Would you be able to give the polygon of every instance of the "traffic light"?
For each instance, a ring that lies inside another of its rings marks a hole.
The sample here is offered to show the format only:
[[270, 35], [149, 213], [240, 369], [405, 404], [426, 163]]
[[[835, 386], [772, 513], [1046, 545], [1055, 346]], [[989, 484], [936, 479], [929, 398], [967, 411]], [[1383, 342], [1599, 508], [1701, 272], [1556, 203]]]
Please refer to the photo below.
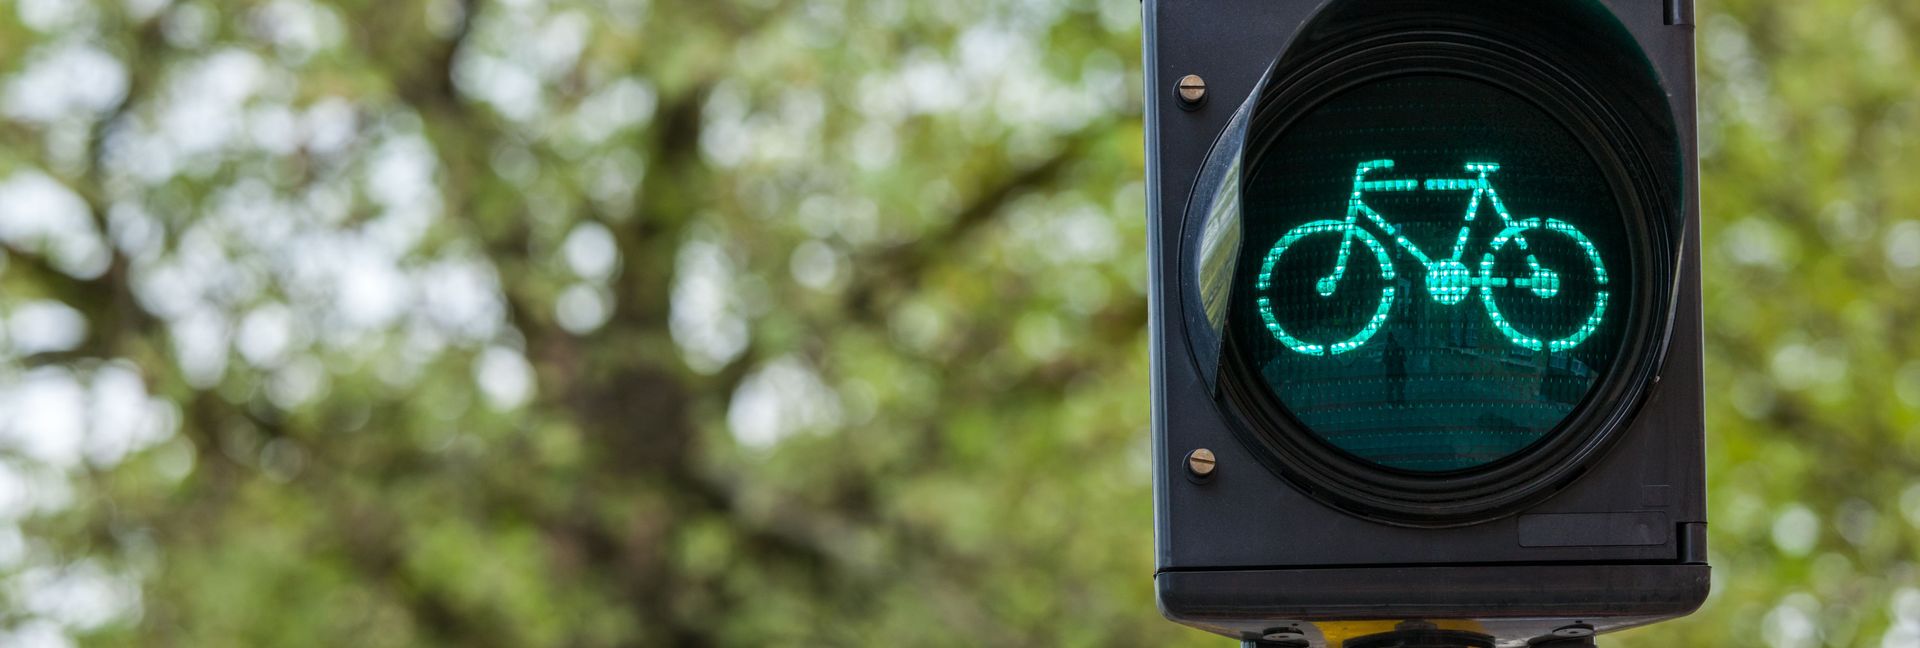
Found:
[[1692, 0], [1145, 0], [1157, 594], [1168, 618], [1263, 646], [1586, 645], [1591, 635], [1688, 614], [1707, 596]]

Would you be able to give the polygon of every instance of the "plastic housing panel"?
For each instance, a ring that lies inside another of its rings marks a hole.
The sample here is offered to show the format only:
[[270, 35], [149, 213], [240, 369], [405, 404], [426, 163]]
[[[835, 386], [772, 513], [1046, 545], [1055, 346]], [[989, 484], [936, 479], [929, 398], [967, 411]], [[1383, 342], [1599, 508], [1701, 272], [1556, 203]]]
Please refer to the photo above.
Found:
[[[1156, 574], [1162, 611], [1171, 619], [1243, 639], [1269, 626], [1313, 620], [1448, 617], [1476, 619], [1499, 637], [1525, 639], [1577, 619], [1610, 630], [1686, 614], [1706, 597], [1704, 467], [1693, 27], [1667, 24], [1672, 8], [1662, 0], [1604, 1], [1638, 42], [1666, 89], [1684, 154], [1684, 233], [1675, 288], [1677, 303], [1667, 357], [1641, 408], [1611, 448], [1561, 491], [1517, 514], [1470, 526], [1439, 529], [1384, 525], [1323, 504], [1265, 466], [1229, 427], [1210, 386], [1214, 377], [1189, 342], [1188, 327], [1207, 325], [1187, 318], [1181, 308], [1179, 251], [1190, 201], [1203, 159], [1254, 86], [1300, 25], [1326, 4], [1320, 0], [1144, 0], [1148, 176]], [[1209, 100], [1197, 110], [1181, 110], [1170, 89], [1174, 78], [1197, 73], [1207, 81]], [[1184, 455], [1196, 448], [1211, 448], [1219, 459], [1214, 477], [1200, 482], [1186, 477]], [[1645, 535], [1620, 520], [1665, 519], [1672, 529]], [[1595, 519], [1600, 542], [1581, 539], [1580, 519]]]

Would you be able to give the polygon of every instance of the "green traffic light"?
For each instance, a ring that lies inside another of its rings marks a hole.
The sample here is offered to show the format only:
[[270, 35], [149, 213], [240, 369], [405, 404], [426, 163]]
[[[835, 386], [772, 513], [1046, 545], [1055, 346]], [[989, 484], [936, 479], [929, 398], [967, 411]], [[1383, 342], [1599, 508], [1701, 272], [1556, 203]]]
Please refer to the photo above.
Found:
[[1549, 113], [1516, 93], [1482, 81], [1433, 73], [1372, 82], [1334, 96], [1304, 114], [1248, 165], [1243, 246], [1230, 326], [1241, 356], [1283, 408], [1310, 434], [1351, 455], [1386, 468], [1429, 473], [1471, 469], [1515, 455], [1555, 431], [1600, 380], [1619, 351], [1625, 316], [1615, 305], [1628, 302], [1608, 268], [1629, 267], [1624, 217], [1608, 183], [1577, 137]]

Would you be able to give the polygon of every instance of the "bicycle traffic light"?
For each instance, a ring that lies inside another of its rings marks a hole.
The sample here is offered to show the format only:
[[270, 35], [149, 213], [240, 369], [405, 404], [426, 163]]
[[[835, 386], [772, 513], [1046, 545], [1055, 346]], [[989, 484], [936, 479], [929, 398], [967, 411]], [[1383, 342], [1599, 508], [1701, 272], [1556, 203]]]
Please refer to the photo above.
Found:
[[1157, 585], [1162, 611], [1172, 619], [1233, 637], [1276, 645], [1365, 646], [1432, 640], [1450, 645], [1539, 645], [1681, 616], [1707, 595], [1692, 14], [1690, 0], [1145, 0], [1152, 321]]

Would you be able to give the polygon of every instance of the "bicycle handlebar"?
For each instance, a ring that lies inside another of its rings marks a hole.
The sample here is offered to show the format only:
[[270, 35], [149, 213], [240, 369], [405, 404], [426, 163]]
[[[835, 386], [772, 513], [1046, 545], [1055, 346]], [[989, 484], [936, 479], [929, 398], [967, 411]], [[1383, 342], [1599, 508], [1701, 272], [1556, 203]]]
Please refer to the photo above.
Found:
[[1491, 188], [1486, 176], [1500, 169], [1499, 163], [1465, 163], [1465, 170], [1478, 174], [1473, 178], [1439, 178], [1422, 180], [1366, 180], [1365, 176], [1369, 171], [1394, 168], [1394, 160], [1373, 160], [1360, 163], [1356, 168], [1354, 194], [1370, 192], [1391, 192], [1425, 190], [1441, 191], [1460, 190], [1479, 190]]

